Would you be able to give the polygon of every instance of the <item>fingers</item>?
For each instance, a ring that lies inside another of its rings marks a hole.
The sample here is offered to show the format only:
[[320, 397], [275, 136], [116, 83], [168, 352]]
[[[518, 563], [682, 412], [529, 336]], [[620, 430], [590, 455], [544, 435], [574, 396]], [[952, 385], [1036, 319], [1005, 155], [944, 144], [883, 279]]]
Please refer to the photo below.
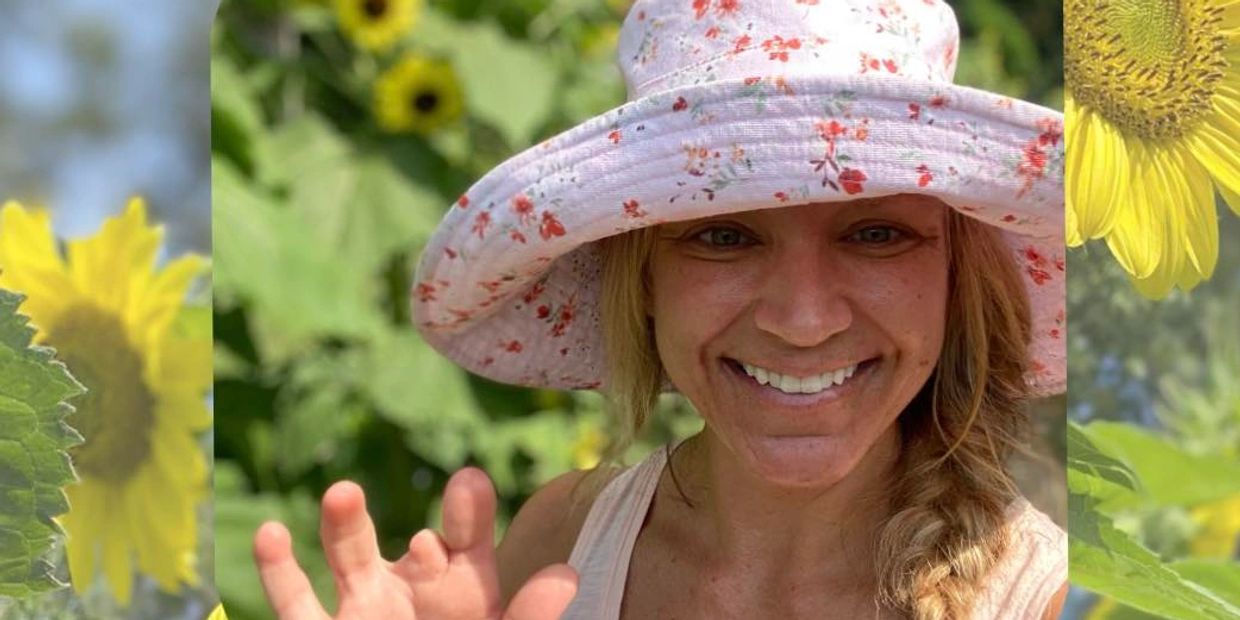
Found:
[[348, 588], [350, 583], [361, 579], [374, 577], [382, 564], [373, 523], [366, 511], [364, 494], [359, 486], [349, 481], [342, 481], [332, 485], [323, 496], [320, 535], [327, 560], [333, 571], [338, 585], [342, 590]]
[[263, 588], [270, 604], [280, 620], [315, 620], [328, 617], [317, 599], [308, 578], [298, 565], [292, 553], [291, 538], [286, 528], [278, 522], [265, 522], [257, 531], [254, 540], [254, 554]]
[[470, 467], [459, 471], [451, 477], [445, 490], [443, 505], [443, 519], [444, 541], [450, 551], [465, 552], [475, 549], [485, 550], [494, 553], [494, 526], [497, 501], [494, 488], [486, 474], [479, 469]]
[[431, 529], [423, 529], [410, 539], [408, 552], [393, 565], [393, 570], [410, 583], [424, 582], [437, 580], [447, 569], [449, 560], [448, 551], [441, 537]]
[[503, 616], [503, 620], [558, 620], [565, 611], [577, 592], [578, 578], [576, 571], [566, 564], [554, 564], [536, 572], [514, 596]]

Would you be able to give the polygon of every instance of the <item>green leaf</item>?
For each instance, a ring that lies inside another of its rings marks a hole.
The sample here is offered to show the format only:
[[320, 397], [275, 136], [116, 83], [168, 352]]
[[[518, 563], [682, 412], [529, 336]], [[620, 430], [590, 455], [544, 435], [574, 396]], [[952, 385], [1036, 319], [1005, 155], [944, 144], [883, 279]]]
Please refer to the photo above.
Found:
[[1109, 511], [1146, 506], [1189, 506], [1214, 501], [1240, 493], [1240, 463], [1226, 458], [1189, 454], [1167, 439], [1134, 425], [1108, 422], [1095, 422], [1080, 429], [1097, 448], [1125, 464], [1141, 482], [1141, 492], [1137, 494], [1118, 494], [1104, 502], [1103, 509]]
[[263, 130], [262, 115], [253, 90], [240, 71], [227, 56], [216, 54], [211, 57], [211, 149], [228, 157], [242, 170], [251, 171], [255, 167], [254, 140]]
[[1240, 562], [1233, 561], [1229, 562], [1211, 560], [1192, 559], [1175, 562], [1171, 567], [1182, 576], [1209, 589], [1233, 605], [1240, 607]]
[[462, 24], [436, 11], [426, 10], [412, 36], [422, 45], [450, 57], [462, 85], [467, 109], [478, 118], [491, 124], [502, 133], [511, 148], [527, 146], [534, 139], [534, 134], [547, 119], [556, 100], [558, 77], [554, 64], [543, 51], [532, 45], [510, 39], [494, 24]]
[[1188, 620], [1220, 620], [1240, 617], [1240, 609], [1203, 585], [1190, 581], [1162, 562], [1158, 556], [1115, 527], [1109, 518], [1097, 511], [1092, 498], [1070, 495], [1069, 518], [1069, 547], [1072, 583], [1101, 594], [1109, 596], [1133, 608], [1167, 617]]
[[1088, 495], [1100, 499], [1107, 499], [1126, 492], [1135, 492], [1138, 488], [1136, 474], [1125, 464], [1105, 454], [1096, 447], [1082, 427], [1074, 422], [1069, 422], [1067, 430], [1067, 462], [1069, 487], [1071, 491]]
[[63, 487], [76, 479], [66, 450], [82, 441], [80, 435], [65, 423], [65, 418], [73, 409], [64, 400], [85, 393], [85, 388], [73, 378], [63, 364], [54, 360], [52, 349], [30, 345], [35, 330], [28, 325], [28, 319], [16, 311], [25, 297], [0, 289], [0, 596], [22, 598], [64, 586], [52, 574], [53, 566], [46, 556], [52, 546], [53, 536], [62, 532], [53, 519], [69, 510]]
[[250, 186], [226, 160], [213, 159], [213, 225], [216, 231], [214, 248], [217, 303], [225, 307], [238, 301], [248, 302], [255, 311], [252, 316], [256, 346], [265, 362], [283, 362], [310, 350], [316, 337], [364, 338], [385, 324], [378, 308], [370, 301], [372, 284], [369, 278], [339, 256], [336, 248], [320, 240], [324, 237], [298, 212], [275, 205], [270, 197]]

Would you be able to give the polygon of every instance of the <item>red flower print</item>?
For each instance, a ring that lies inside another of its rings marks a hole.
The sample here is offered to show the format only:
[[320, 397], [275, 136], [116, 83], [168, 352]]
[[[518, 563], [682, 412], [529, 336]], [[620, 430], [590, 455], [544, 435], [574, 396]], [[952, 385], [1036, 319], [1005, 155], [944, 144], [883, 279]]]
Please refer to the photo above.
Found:
[[770, 54], [769, 59], [783, 62], [787, 62], [789, 58], [788, 54], [788, 50], [795, 50], [800, 48], [801, 44], [798, 38], [794, 38], [785, 40], [779, 35], [766, 40], [762, 44], [762, 48]]
[[538, 281], [523, 295], [523, 303], [530, 304], [538, 298], [545, 290], [545, 281]]
[[1022, 149], [1022, 160], [1017, 164], [1016, 173], [1024, 182], [1021, 189], [1017, 193], [1018, 198], [1024, 195], [1032, 186], [1035, 181], [1043, 176], [1047, 160], [1046, 152], [1039, 148], [1039, 139], [1033, 139]]
[[933, 179], [932, 173], [926, 164], [921, 164], [915, 169], [919, 173], [919, 177], [917, 183], [919, 187], [926, 187]]
[[787, 202], [790, 199], [787, 193], [782, 191], [778, 191], [773, 194], [774, 198], [780, 202], [783, 203]]
[[710, 5], [710, 0], [693, 0], [692, 6], [695, 13], [695, 19], [700, 19], [704, 17]]
[[1027, 272], [1035, 284], [1041, 286], [1051, 279], [1051, 277], [1049, 273], [1042, 269], [1031, 266], [1027, 268]]
[[551, 313], [551, 308], [547, 305], [540, 305], [537, 310], [537, 318], [541, 319], [545, 319], [549, 317]]
[[459, 254], [451, 248], [445, 247], [444, 251], [446, 256], [450, 259], [455, 259]]
[[849, 194], [855, 194], [863, 191], [863, 182], [867, 180], [867, 177], [862, 170], [845, 167], [840, 173], [838, 179], [845, 192]]
[[1012, 214], [1006, 214], [1002, 219], [1002, 221], [1008, 223], [1015, 222], [1018, 218]]
[[607, 137], [615, 144], [619, 143], [621, 139], [621, 130], [614, 130], [609, 133]]
[[524, 244], [528, 241], [522, 232], [516, 229], [510, 229], [509, 234], [511, 240]]
[[504, 345], [504, 349], [509, 352], [518, 353], [522, 351], [523, 347], [520, 341], [516, 340], [513, 340]]
[[1058, 144], [1063, 135], [1063, 129], [1062, 122], [1056, 119], [1050, 118], [1044, 118], [1036, 121], [1035, 124], [1041, 132], [1038, 138], [1038, 144], [1041, 146], [1053, 146]]
[[919, 120], [920, 117], [921, 107], [918, 103], [908, 103], [908, 109], [909, 113], [908, 118], [915, 121]]
[[1045, 259], [1034, 246], [1027, 246], [1023, 251], [1025, 260], [1035, 265], [1041, 266], [1045, 264]]
[[458, 199], [456, 205], [462, 209], [468, 208], [470, 202], [468, 196], [463, 194]]
[[891, 73], [898, 73], [898, 68], [894, 60], [890, 59], [887, 59], [882, 61], [883, 66]]
[[860, 127], [857, 127], [854, 131], [854, 136], [856, 140], [861, 141], [865, 141], [868, 136], [868, 129], [865, 125]]
[[704, 33], [704, 37], [708, 39], [716, 39], [720, 32], [720, 29], [716, 26], [712, 26]]
[[524, 194], [520, 194], [512, 199], [512, 207], [514, 212], [518, 215], [519, 221], [522, 226], [528, 225], [534, 214], [534, 205], [531, 199]]
[[[1060, 256], [1056, 256], [1054, 260], [1054, 264], [1057, 270], [1061, 272], [1065, 272], [1065, 261], [1064, 257]], [[1062, 317], [1058, 320], [1062, 321]]]
[[542, 215], [542, 221], [540, 227], [540, 235], [544, 240], [548, 240], [554, 236], [564, 236], [566, 232], [563, 226], [552, 212], [548, 211], [544, 211]]
[[480, 239], [484, 238], [485, 232], [491, 221], [490, 211], [482, 211], [476, 216], [471, 230], [476, 233]]
[[862, 52], [860, 57], [861, 67], [860, 73], [864, 74], [870, 70], [878, 71], [880, 67], [880, 63], [878, 59], [870, 57], [867, 53]]
[[485, 282], [478, 282], [479, 286], [490, 293], [495, 293], [503, 284], [499, 281], [487, 281]]
[[744, 79], [744, 84], [747, 86], [751, 86], [761, 81], [762, 77], [758, 77], [748, 77]]
[[688, 106], [688, 104], [684, 97], [678, 97], [677, 101], [672, 106], [673, 111], [680, 111], [685, 110]]
[[568, 348], [561, 348], [558, 353], [562, 356], [566, 356], [569, 350]]
[[492, 365], [494, 362], [494, 357], [492, 356], [488, 356], [483, 359], [482, 363], [483, 367]]
[[845, 133], [846, 129], [837, 121], [833, 119], [829, 121], [819, 121], [815, 125], [819, 132], [820, 137], [824, 140], [830, 142], [836, 137]]
[[623, 203], [624, 213], [625, 217], [638, 218], [644, 217], [648, 214], [640, 208], [639, 202], [635, 199], [631, 199]]
[[933, 108], [942, 108], [946, 105], [947, 101], [946, 97], [941, 95], [935, 95], [928, 101], [929, 105]]
[[433, 284], [425, 283], [419, 283], [416, 288], [416, 292], [418, 296], [419, 301], [423, 303], [436, 300], [435, 294], [436, 290]]
[[735, 13], [739, 10], [740, 6], [739, 0], [718, 0], [716, 5], [717, 15], [720, 17], [726, 17]]
[[752, 40], [748, 34], [745, 34], [735, 40], [734, 44], [733, 53], [739, 53], [748, 48]]

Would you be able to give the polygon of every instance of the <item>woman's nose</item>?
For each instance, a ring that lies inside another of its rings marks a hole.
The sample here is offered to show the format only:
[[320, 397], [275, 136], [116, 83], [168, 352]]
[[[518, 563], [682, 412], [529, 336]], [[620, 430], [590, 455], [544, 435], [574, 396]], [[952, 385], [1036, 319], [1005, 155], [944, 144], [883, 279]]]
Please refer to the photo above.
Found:
[[781, 252], [775, 259], [759, 292], [754, 315], [756, 326], [761, 330], [776, 336], [792, 345], [800, 347], [812, 347], [847, 329], [853, 319], [844, 281], [831, 263], [831, 259], [816, 248], [803, 248]]

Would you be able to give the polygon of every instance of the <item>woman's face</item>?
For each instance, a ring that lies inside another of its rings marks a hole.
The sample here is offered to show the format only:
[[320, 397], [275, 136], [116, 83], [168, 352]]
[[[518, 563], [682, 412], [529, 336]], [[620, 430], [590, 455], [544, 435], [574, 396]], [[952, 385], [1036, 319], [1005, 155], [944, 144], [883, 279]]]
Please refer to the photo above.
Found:
[[929, 378], [943, 345], [948, 287], [948, 257], [945, 237], [947, 205], [927, 196], [899, 195], [862, 201], [818, 204], [745, 212], [659, 226], [651, 265], [651, 295], [648, 311], [653, 318], [658, 352], [669, 377], [705, 417], [712, 435], [754, 473], [775, 484], [801, 487], [831, 485], [847, 475], [886, 431]]

